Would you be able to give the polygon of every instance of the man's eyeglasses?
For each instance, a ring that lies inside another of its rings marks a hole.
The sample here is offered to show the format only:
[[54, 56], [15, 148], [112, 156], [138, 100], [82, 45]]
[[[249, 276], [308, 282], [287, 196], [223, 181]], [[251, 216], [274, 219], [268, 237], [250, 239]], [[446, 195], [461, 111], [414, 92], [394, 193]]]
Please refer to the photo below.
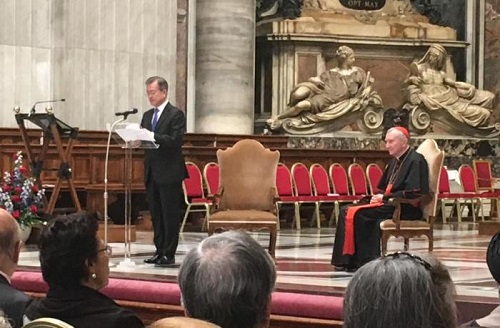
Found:
[[420, 264], [426, 269], [429, 271], [433, 270], [432, 269], [432, 265], [425, 260], [419, 256], [406, 252], [397, 252], [390, 254], [386, 255], [386, 257], [398, 258], [401, 256], [406, 256], [410, 258]]
[[97, 253], [102, 252], [106, 252], [104, 253], [108, 256], [111, 256], [112, 254], [112, 247], [108, 245], [106, 246], [104, 247], [106, 248], [99, 249], [98, 248]]

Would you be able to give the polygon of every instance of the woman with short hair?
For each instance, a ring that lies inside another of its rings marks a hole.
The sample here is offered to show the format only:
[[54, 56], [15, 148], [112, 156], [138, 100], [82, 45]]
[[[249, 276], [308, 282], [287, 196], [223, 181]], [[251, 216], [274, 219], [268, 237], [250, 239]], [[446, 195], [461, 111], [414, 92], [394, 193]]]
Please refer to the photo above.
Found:
[[111, 247], [104, 244], [103, 240], [98, 236], [98, 223], [96, 218], [84, 213], [60, 216], [50, 221], [43, 229], [39, 241], [41, 269], [44, 279], [50, 287], [45, 299], [33, 302], [27, 309], [25, 315], [25, 323], [41, 317], [49, 317], [59, 319], [75, 327], [110, 328], [129, 328], [144, 327], [142, 321], [132, 312], [121, 307], [111, 299], [98, 291], [109, 283], [109, 257], [111, 253]]

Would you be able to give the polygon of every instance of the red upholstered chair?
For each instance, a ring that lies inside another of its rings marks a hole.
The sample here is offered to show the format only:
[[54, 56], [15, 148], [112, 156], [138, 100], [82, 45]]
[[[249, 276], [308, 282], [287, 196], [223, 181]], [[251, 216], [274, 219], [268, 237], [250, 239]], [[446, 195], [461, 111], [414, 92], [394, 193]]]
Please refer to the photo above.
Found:
[[[361, 196], [355, 196], [350, 194], [348, 179], [347, 174], [343, 166], [338, 163], [333, 163], [329, 168], [329, 175], [332, 182], [333, 190], [334, 193], [337, 197], [337, 202], [336, 215], [335, 219], [338, 220], [339, 206], [343, 203], [351, 203], [362, 198]], [[333, 225], [333, 220], [331, 220], [330, 225]]]
[[326, 170], [321, 164], [315, 163], [310, 168], [310, 176], [312, 180], [313, 184], [314, 194], [319, 200], [319, 204], [330, 204], [334, 206], [334, 208], [331, 215], [330, 222], [335, 218], [338, 218], [339, 207], [338, 200], [339, 197], [333, 194], [330, 185], [328, 174]]
[[473, 204], [472, 211], [477, 214], [478, 209], [482, 210], [481, 211], [481, 218], [484, 222], [483, 201], [488, 200], [493, 201], [497, 201], [500, 196], [500, 194], [495, 192], [478, 192], [478, 182], [474, 170], [468, 165], [464, 164], [459, 167], [459, 179], [465, 193], [472, 194], [476, 196], [479, 203], [479, 207], [476, 211]]
[[203, 174], [205, 183], [207, 190], [208, 195], [213, 195], [218, 192], [220, 175], [219, 170], [219, 166], [217, 163], [213, 162], [208, 162], [204, 167]]
[[276, 182], [277, 165], [280, 157], [279, 151], [272, 151], [264, 147], [260, 142], [250, 139], [242, 139], [230, 147], [224, 150], [217, 150], [217, 157], [220, 169], [220, 182], [219, 191], [214, 196], [215, 202], [208, 220], [208, 234], [211, 235], [217, 231], [236, 229], [241, 229], [252, 231], [268, 230], [270, 234], [269, 245], [269, 252], [274, 259], [277, 234], [277, 221], [275, 201], [277, 197]]
[[[205, 226], [206, 219], [210, 216], [210, 206], [212, 205], [212, 201], [206, 198], [205, 197], [203, 189], [202, 176], [200, 171], [196, 164], [192, 162], [186, 162], [186, 166], [188, 171], [189, 177], [183, 181], [182, 187], [183, 185], [184, 196], [185, 202], [187, 206], [186, 210], [181, 226], [180, 231], [182, 232], [184, 228], [187, 218], [190, 212], [198, 212], [202, 211], [205, 212], [205, 220], [202, 226]], [[194, 206], [197, 209], [193, 209]]]
[[352, 194], [355, 195], [364, 196], [368, 194], [368, 189], [366, 179], [365, 172], [361, 166], [356, 163], [354, 163], [349, 166], [348, 170], [348, 174], [352, 189]]
[[477, 179], [477, 186], [478, 191], [487, 191], [492, 192], [494, 191], [494, 187], [496, 180], [492, 175], [491, 168], [491, 161], [487, 160], [473, 160], [473, 166]]
[[296, 163], [292, 165], [291, 171], [295, 188], [295, 194], [299, 199], [299, 205], [307, 203], [312, 204], [315, 206], [313, 218], [311, 222], [311, 227], [313, 223], [315, 217], [316, 218], [317, 224], [317, 228], [320, 228], [319, 198], [313, 195], [313, 192], [311, 184], [311, 180], [308, 169], [304, 164], [300, 163]]
[[377, 194], [383, 192], [377, 188], [380, 181], [383, 174], [383, 171], [378, 164], [374, 163], [372, 163], [367, 166], [366, 171], [366, 175], [368, 182], [369, 190], [372, 195]]
[[278, 200], [276, 201], [278, 222], [278, 229], [279, 227], [279, 212], [282, 205], [287, 204], [292, 204], [294, 207], [294, 220], [292, 223], [292, 228], [295, 224], [298, 230], [302, 229], [301, 228], [300, 221], [300, 210], [299, 206], [298, 199], [294, 194], [292, 179], [290, 171], [287, 166], [282, 163], [278, 163], [276, 178], [276, 184], [278, 196]]
[[[448, 172], [446, 168], [442, 167], [440, 176], [439, 187], [438, 200], [441, 204], [441, 208], [442, 216], [443, 223], [446, 223], [446, 219], [445, 210], [446, 205], [453, 205], [452, 210], [450, 213], [450, 221], [453, 213], [453, 208], [456, 208], [458, 222], [462, 222], [462, 213], [463, 209], [460, 205], [470, 203], [473, 208], [478, 201], [477, 196], [473, 193], [452, 193], [450, 189], [449, 178]], [[475, 222], [476, 216], [476, 212], [477, 211], [473, 210], [473, 219]]]
[[[477, 182], [478, 192], [486, 191], [492, 193], [500, 194], [500, 190], [495, 190], [495, 185], [497, 180], [492, 174], [491, 167], [492, 163], [488, 160], [473, 160], [473, 167], [477, 178]], [[491, 212], [498, 212], [498, 200], [492, 198], [491, 205]]]

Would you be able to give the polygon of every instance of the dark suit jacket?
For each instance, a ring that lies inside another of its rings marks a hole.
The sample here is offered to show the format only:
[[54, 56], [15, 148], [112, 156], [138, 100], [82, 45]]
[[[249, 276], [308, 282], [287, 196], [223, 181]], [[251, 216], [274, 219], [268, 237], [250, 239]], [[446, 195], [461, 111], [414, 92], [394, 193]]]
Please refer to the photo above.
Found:
[[[183, 112], [168, 102], [158, 121], [154, 132], [156, 142], [161, 146], [157, 149], [145, 149], [144, 173], [144, 177], [146, 185], [151, 178], [158, 184], [181, 183], [187, 176], [187, 171], [182, 153], [182, 148], [183, 138], [186, 128], [186, 120]], [[152, 131], [152, 120], [154, 113], [153, 108], [144, 113], [141, 123], [141, 127]]]
[[2, 309], [14, 328], [22, 326], [22, 318], [25, 312], [25, 308], [29, 305], [32, 300], [30, 297], [23, 292], [16, 289], [10, 285], [4, 276], [0, 275], [0, 309]]
[[141, 328], [145, 326], [136, 314], [131, 311], [120, 306], [105, 295], [96, 290], [83, 286], [79, 286], [71, 288], [56, 287], [50, 287], [46, 298], [32, 302], [26, 311], [26, 317], [30, 320], [34, 320], [43, 317], [50, 317], [65, 321], [76, 328]]

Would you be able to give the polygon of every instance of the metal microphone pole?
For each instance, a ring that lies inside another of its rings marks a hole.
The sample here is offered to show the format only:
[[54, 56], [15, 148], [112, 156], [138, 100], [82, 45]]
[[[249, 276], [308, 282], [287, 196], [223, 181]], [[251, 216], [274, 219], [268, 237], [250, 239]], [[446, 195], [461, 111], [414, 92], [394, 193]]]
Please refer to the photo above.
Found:
[[120, 118], [113, 123], [110, 128], [108, 136], [107, 144], [105, 161], [104, 184], [104, 242], [106, 246], [108, 243], [108, 193], [107, 189], [108, 185], [108, 169], [109, 153], [111, 137], [114, 129], [116, 125], [122, 122], [126, 119], [126, 115], [125, 117]]

